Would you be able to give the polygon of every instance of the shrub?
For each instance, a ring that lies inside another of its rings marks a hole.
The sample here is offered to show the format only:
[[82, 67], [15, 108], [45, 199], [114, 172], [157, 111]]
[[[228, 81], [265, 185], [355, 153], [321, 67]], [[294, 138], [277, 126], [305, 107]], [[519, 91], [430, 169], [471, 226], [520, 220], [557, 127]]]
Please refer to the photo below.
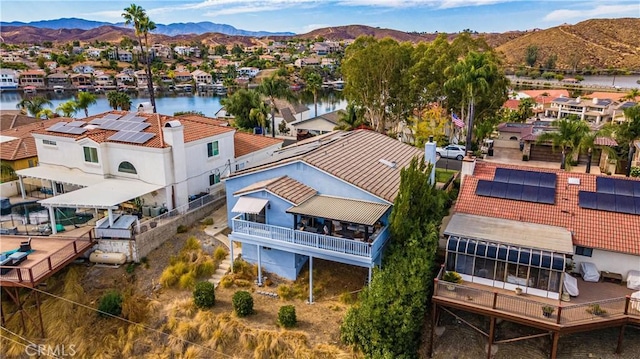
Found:
[[181, 275], [179, 281], [179, 287], [185, 289], [190, 289], [194, 287], [196, 283], [196, 276], [194, 272], [188, 272], [188, 273]]
[[211, 282], [203, 281], [199, 282], [195, 285], [195, 289], [193, 293], [194, 304], [199, 308], [208, 308], [212, 307], [215, 303], [215, 287]]
[[206, 218], [201, 222], [205, 225], [209, 226], [214, 224], [214, 222], [213, 218], [209, 217], [207, 218]]
[[242, 279], [236, 279], [233, 281], [236, 286], [241, 287], [249, 287], [253, 284], [250, 281]]
[[290, 328], [296, 326], [297, 322], [295, 307], [292, 305], [287, 305], [280, 307], [278, 314], [278, 323], [285, 328]]
[[250, 293], [246, 291], [237, 291], [232, 298], [232, 303], [234, 310], [239, 317], [243, 317], [248, 315], [253, 314], [253, 299]]
[[214, 260], [219, 261], [221, 261], [225, 259], [228, 253], [223, 247], [217, 247], [213, 254]]
[[339, 297], [339, 301], [344, 304], [349, 305], [354, 303], [355, 301], [355, 299], [353, 293], [349, 292], [343, 292]]
[[186, 233], [188, 231], [188, 227], [184, 225], [179, 225], [177, 228], [177, 233]]
[[220, 285], [224, 288], [228, 288], [232, 286], [234, 281], [232, 276], [228, 275], [224, 275], [226, 276], [223, 276], [220, 282]]
[[133, 274], [137, 265], [136, 263], [132, 262], [128, 264], [127, 265], [125, 268], [126, 273], [127, 271], [127, 274]]
[[462, 277], [457, 272], [453, 271], [447, 271], [443, 276], [443, 281], [454, 283], [458, 283], [458, 284], [462, 283]]
[[640, 167], [632, 167], [630, 172], [630, 176], [633, 177], [640, 177]]
[[601, 308], [599, 304], [595, 303], [594, 304], [590, 304], [586, 310], [587, 313], [594, 315], [603, 315], [607, 313], [607, 312], [605, 309]]
[[122, 311], [122, 307], [123, 297], [119, 292], [115, 291], [110, 291], [103, 295], [99, 301], [98, 310], [102, 313], [98, 314], [103, 317], [108, 317], [108, 314], [115, 316], [119, 316]]

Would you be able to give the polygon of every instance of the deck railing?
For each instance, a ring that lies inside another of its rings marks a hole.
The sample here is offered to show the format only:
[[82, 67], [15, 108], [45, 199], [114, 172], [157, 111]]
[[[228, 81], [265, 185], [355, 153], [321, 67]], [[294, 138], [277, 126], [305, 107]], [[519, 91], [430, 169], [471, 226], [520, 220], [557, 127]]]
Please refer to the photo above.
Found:
[[[238, 216], [232, 219], [233, 232], [265, 238], [269, 240], [295, 244], [313, 248], [321, 249], [363, 257], [371, 257], [373, 244], [327, 235], [296, 230], [289, 228], [241, 220]], [[379, 235], [376, 240], [380, 238]]]
[[[605, 299], [582, 304], [566, 305], [551, 304], [533, 299], [501, 293], [487, 289], [483, 289], [442, 281], [443, 271], [442, 267], [434, 282], [434, 297], [439, 297], [465, 303], [470, 306], [476, 306], [501, 312], [507, 312], [515, 316], [547, 321], [553, 324], [564, 325], [576, 325], [585, 321], [617, 319], [626, 316], [640, 319], [640, 298], [622, 297]], [[549, 315], [543, 315], [543, 306], [553, 310]]]
[[5, 274], [0, 275], [0, 281], [5, 282], [29, 283], [32, 285], [36, 284], [38, 280], [53, 271], [66, 262], [76, 257], [81, 253], [94, 244], [93, 238], [79, 238], [70, 242], [63, 247], [28, 268], [21, 267], [20, 265], [16, 266], [4, 266], [0, 267]]

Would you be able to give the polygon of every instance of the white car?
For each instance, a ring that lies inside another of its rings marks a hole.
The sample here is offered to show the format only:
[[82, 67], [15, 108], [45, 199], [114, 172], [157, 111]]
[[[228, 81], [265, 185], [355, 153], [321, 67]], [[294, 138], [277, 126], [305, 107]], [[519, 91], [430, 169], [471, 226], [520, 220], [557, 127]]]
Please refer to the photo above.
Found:
[[436, 154], [442, 158], [450, 158], [458, 160], [462, 160], [466, 154], [465, 146], [455, 145], [448, 145], [444, 148], [440, 147], [436, 147]]

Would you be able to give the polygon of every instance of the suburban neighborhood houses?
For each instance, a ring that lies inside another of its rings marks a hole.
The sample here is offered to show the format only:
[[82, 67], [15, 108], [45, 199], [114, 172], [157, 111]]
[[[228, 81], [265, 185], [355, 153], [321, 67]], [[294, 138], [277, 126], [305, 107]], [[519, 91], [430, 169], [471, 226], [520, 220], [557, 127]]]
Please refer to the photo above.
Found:
[[[0, 163], [0, 357], [211, 358], [541, 358], [606, 357], [635, 358], [640, 356], [640, 83], [640, 68], [596, 67], [611, 51], [627, 62], [639, 44], [625, 35], [638, 19], [595, 19], [583, 24], [557, 26], [541, 42], [537, 37], [544, 29], [495, 34], [466, 29], [456, 33], [407, 32], [357, 25], [333, 27], [299, 35], [274, 34], [259, 36], [209, 32], [166, 35], [169, 26], [152, 21], [164, 11], [221, 9], [219, 3], [206, 2], [145, 9], [133, 3], [117, 13], [122, 23], [83, 29], [54, 29], [3, 23], [0, 51]], [[189, 22], [182, 29], [209, 28], [248, 33], [228, 25]], [[559, 32], [594, 54], [574, 53], [574, 42], [555, 43]], [[242, 14], [254, 12], [246, 8], [229, 1], [223, 5]], [[503, 48], [507, 37], [523, 41], [516, 47]], [[90, 27], [83, 19], [59, 19]], [[83, 35], [62, 41], [68, 32]], [[13, 41], [16, 32], [30, 40]], [[311, 11], [320, 4], [304, 3]]]

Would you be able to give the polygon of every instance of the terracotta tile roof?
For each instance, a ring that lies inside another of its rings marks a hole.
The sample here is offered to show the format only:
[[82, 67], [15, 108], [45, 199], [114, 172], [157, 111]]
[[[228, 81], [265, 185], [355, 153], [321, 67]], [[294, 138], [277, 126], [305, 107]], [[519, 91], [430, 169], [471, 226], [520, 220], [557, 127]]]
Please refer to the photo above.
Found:
[[266, 190], [296, 205], [298, 205], [317, 194], [316, 190], [306, 185], [287, 176], [282, 176], [258, 182], [257, 182], [235, 192], [234, 195], [239, 195], [262, 190]]
[[520, 100], [514, 99], [508, 99], [502, 106], [503, 108], [507, 108], [513, 110], [517, 110], [519, 106], [520, 102]]
[[0, 143], [0, 157], [2, 160], [13, 161], [26, 158], [36, 157], [37, 155], [35, 140], [31, 135], [32, 132], [49, 127], [56, 123], [70, 120], [66, 118], [53, 118], [55, 119], [43, 120], [39, 120], [30, 124], [20, 126], [1, 131], [3, 136], [15, 137], [17, 139]]
[[[474, 193], [479, 179], [493, 180], [497, 164], [477, 163], [475, 168], [474, 175], [466, 177], [455, 207], [455, 212], [533, 223], [549, 225], [565, 228], [573, 233], [573, 241], [575, 245], [631, 254], [640, 256], [640, 216], [622, 213], [610, 212], [581, 208], [578, 203], [578, 191], [596, 191], [596, 175], [502, 164], [498, 167], [557, 173], [556, 201], [553, 205], [479, 196]], [[567, 179], [571, 177], [580, 179], [580, 185], [568, 185]]]
[[621, 98], [626, 96], [626, 93], [622, 92], [594, 92], [583, 96], [581, 97], [586, 98], [592, 99], [594, 98], [601, 99], [610, 99], [616, 101], [620, 100]]
[[569, 93], [568, 90], [564, 89], [548, 89], [546, 90], [527, 90], [521, 91], [521, 92], [526, 94], [531, 97], [535, 97], [542, 96], [542, 94], [548, 94], [548, 96], [553, 97], [559, 97], [563, 96], [565, 97], [569, 97]]
[[[235, 131], [235, 129], [230, 127], [218, 126], [206, 118], [198, 116], [191, 118], [179, 118], [157, 114], [137, 113], [135, 116], [144, 117], [146, 122], [152, 125], [141, 132], [157, 134], [153, 138], [142, 144], [138, 144], [123, 142], [129, 145], [156, 148], [169, 147], [162, 139], [162, 132], [161, 128], [167, 122], [173, 120], [179, 120], [182, 124], [184, 128], [184, 142], [186, 143], [226, 133]], [[61, 137], [74, 138], [77, 140], [84, 138], [89, 138], [98, 143], [106, 142], [123, 143], [119, 141], [106, 140], [118, 131], [111, 130], [97, 129], [92, 129], [80, 135], [66, 134], [47, 131], [46, 129], [41, 129], [33, 132], [35, 133]], [[111, 111], [81, 119], [87, 122], [97, 118], [101, 118], [108, 114], [113, 114], [124, 115], [128, 113], [124, 111]]]
[[234, 143], [235, 159], [248, 154], [254, 152], [276, 145], [280, 144], [281, 145], [284, 141], [281, 139], [264, 136], [255, 135], [241, 132], [236, 132], [234, 135]]
[[618, 146], [618, 143], [614, 139], [606, 137], [596, 137], [594, 140], [594, 144], [597, 145], [605, 146], [614, 147]]
[[4, 110], [4, 109], [0, 111], [0, 131], [5, 131], [17, 127], [40, 121], [40, 120], [34, 117], [29, 116], [22, 114], [20, 110]]

